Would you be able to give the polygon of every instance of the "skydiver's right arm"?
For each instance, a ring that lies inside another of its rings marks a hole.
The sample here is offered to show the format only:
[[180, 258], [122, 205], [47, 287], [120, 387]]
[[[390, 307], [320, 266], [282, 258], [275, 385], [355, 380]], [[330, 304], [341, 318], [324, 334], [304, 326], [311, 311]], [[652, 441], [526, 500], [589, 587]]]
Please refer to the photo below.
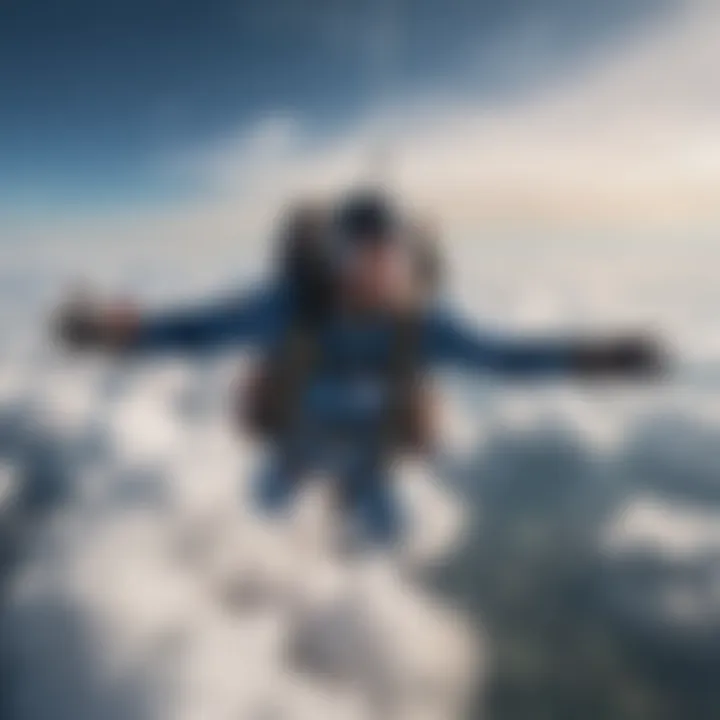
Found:
[[280, 289], [262, 289], [240, 296], [227, 297], [204, 305], [145, 314], [128, 305], [99, 308], [90, 305], [71, 307], [60, 313], [57, 331], [65, 345], [79, 349], [101, 349], [134, 354], [209, 351], [235, 346], [266, 344], [281, 325], [287, 303], [284, 294]]

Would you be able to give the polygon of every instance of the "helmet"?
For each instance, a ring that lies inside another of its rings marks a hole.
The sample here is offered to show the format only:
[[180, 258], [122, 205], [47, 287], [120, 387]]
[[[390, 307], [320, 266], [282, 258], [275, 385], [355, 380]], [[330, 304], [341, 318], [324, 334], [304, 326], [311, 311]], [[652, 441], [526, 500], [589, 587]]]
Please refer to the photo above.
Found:
[[400, 223], [399, 213], [384, 193], [370, 189], [352, 193], [341, 202], [337, 212], [336, 221], [337, 230], [341, 238], [354, 244], [358, 242], [364, 243], [369, 242], [375, 243], [387, 241], [399, 227]]

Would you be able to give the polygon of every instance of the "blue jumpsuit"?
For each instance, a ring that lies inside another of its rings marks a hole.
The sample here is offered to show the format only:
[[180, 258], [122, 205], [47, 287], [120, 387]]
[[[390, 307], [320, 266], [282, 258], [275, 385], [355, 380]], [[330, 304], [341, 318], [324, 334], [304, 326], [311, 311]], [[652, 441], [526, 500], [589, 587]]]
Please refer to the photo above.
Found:
[[[367, 540], [380, 544], [391, 544], [402, 538], [401, 512], [387, 475], [389, 469], [377, 449], [388, 392], [385, 367], [393, 346], [395, 325], [391, 320], [346, 318], [340, 317], [325, 324], [319, 332], [318, 345], [322, 361], [302, 392], [298, 422], [287, 438], [293, 448], [274, 448], [258, 477], [255, 496], [260, 508], [274, 513], [289, 508], [303, 477], [313, 470], [329, 471], [342, 488], [344, 496], [348, 498], [352, 519], [359, 524]], [[278, 285], [199, 307], [175, 310], [148, 317], [142, 324], [132, 350], [155, 353], [161, 352], [200, 353], [241, 346], [270, 350], [282, 341], [292, 317], [293, 300], [288, 290]], [[487, 371], [515, 376], [549, 376], [563, 374], [569, 369], [570, 358], [569, 345], [560, 341], [533, 341], [497, 337], [477, 331], [446, 311], [435, 307], [420, 318], [417, 365], [421, 372], [445, 366], [476, 371]], [[292, 466], [283, 460], [290, 454], [293, 458]]]

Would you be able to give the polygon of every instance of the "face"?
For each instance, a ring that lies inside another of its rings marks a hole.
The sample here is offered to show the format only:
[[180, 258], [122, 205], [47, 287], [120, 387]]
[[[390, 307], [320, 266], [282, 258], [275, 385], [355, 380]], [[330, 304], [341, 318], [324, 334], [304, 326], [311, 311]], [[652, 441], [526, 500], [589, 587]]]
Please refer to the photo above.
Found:
[[368, 243], [361, 248], [354, 251], [347, 261], [345, 272], [345, 284], [351, 300], [355, 304], [368, 309], [385, 309], [396, 308], [406, 301], [412, 289], [412, 277], [410, 259], [404, 248], [396, 243]]

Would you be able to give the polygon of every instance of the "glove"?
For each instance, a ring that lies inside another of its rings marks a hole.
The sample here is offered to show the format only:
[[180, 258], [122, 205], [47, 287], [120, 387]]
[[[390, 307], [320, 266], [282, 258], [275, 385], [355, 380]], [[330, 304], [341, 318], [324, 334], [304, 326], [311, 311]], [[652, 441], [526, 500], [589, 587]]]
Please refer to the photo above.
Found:
[[62, 345], [72, 350], [83, 351], [95, 349], [119, 349], [128, 345], [138, 325], [138, 316], [132, 307], [125, 305], [115, 305], [104, 307], [84, 299], [74, 299], [62, 306], [53, 320], [53, 334]]
[[99, 344], [102, 335], [100, 313], [87, 298], [75, 297], [64, 303], [52, 317], [52, 334], [64, 347], [76, 350], [84, 350], [95, 347]]
[[581, 377], [623, 377], [635, 379], [660, 377], [667, 371], [667, 357], [657, 342], [648, 336], [633, 335], [618, 338], [584, 342], [577, 345], [571, 352], [571, 363], [575, 372]]

